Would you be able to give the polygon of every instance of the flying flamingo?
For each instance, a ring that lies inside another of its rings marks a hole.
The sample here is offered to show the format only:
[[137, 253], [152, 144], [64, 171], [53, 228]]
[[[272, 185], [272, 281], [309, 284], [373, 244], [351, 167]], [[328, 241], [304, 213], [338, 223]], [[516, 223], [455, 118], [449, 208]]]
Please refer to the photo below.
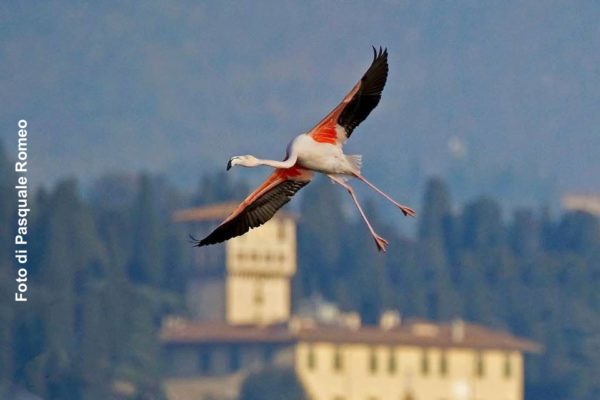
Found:
[[346, 181], [347, 176], [359, 179], [396, 206], [407, 216], [415, 216], [414, 210], [397, 202], [366, 179], [361, 174], [361, 155], [344, 155], [342, 147], [355, 129], [379, 103], [388, 74], [387, 49], [377, 51], [373, 46], [374, 57], [371, 65], [361, 79], [344, 98], [341, 103], [310, 131], [297, 136], [288, 145], [286, 155], [283, 161], [267, 160], [259, 159], [251, 155], [235, 156], [228, 161], [227, 170], [234, 166], [255, 167], [264, 165], [276, 168], [273, 173], [239, 205], [237, 209], [206, 237], [199, 241], [192, 238], [198, 247], [222, 242], [245, 233], [265, 223], [303, 187], [311, 181], [315, 171], [324, 174], [347, 190], [366, 224], [376, 244], [379, 251], [385, 251], [388, 244], [386, 240], [376, 233], [360, 205], [353, 189]]

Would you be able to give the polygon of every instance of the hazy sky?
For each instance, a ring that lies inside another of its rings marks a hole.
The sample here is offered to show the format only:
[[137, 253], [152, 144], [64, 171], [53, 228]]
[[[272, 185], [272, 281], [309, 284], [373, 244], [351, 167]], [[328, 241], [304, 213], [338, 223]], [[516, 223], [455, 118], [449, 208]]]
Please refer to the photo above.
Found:
[[38, 184], [71, 174], [87, 179], [108, 171], [164, 171], [183, 183], [212, 168], [223, 168], [230, 155], [251, 153], [267, 158], [282, 158], [287, 142], [296, 134], [309, 129], [338, 102], [371, 62], [371, 44], [389, 47], [390, 76], [381, 103], [348, 142], [348, 152], [364, 154], [365, 172], [379, 181], [407, 175], [416, 165], [425, 173], [445, 173], [451, 160], [448, 143], [458, 144], [469, 167], [485, 170], [508, 169], [533, 177], [552, 177], [561, 190], [600, 191], [600, 3], [596, 1], [457, 1], [370, 1], [238, 2], [156, 1], [138, 2], [96, 2], [74, 5], [69, 1], [41, 2], [1, 2], [0, 17], [1, 138], [11, 153], [16, 143], [17, 119], [29, 120], [31, 164]]

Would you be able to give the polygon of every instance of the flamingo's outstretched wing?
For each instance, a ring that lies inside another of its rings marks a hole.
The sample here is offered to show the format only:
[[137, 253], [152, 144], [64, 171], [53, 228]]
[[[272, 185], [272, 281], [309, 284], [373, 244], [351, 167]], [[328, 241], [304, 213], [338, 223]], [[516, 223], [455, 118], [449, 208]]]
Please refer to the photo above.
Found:
[[373, 62], [361, 79], [346, 96], [338, 106], [334, 109], [308, 133], [315, 141], [334, 144], [339, 143], [343, 144], [350, 136], [355, 128], [361, 123], [378, 104], [387, 79], [388, 72], [387, 49], [379, 49], [379, 52], [373, 47], [374, 55]]
[[234, 212], [204, 239], [194, 241], [198, 247], [219, 243], [244, 234], [251, 229], [259, 226], [270, 220], [279, 209], [284, 205], [303, 187], [312, 180], [312, 172], [299, 167], [294, 167], [287, 169], [276, 169], [272, 175], [243, 201]]

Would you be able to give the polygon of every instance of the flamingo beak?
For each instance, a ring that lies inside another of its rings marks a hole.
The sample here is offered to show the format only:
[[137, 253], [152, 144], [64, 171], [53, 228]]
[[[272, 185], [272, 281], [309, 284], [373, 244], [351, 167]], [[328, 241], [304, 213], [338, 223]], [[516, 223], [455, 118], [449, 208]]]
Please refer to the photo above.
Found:
[[231, 169], [232, 165], [232, 159], [230, 159], [227, 164], [226, 170], [229, 171]]

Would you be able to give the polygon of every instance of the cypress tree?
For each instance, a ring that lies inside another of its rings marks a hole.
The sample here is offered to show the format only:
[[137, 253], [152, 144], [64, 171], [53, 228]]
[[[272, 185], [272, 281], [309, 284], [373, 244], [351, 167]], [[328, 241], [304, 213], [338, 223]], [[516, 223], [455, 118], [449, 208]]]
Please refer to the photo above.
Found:
[[452, 220], [450, 195], [444, 182], [438, 178], [433, 178], [428, 181], [425, 193], [423, 210], [419, 224], [418, 235], [419, 239], [418, 250], [420, 263], [423, 270], [426, 295], [427, 315], [432, 318], [442, 318], [447, 319], [457, 316], [460, 312], [460, 302], [452, 283], [450, 263], [448, 257], [448, 247], [450, 243], [446, 241], [448, 231]]
[[192, 197], [192, 205], [203, 205], [207, 204], [231, 201], [240, 200], [246, 197], [249, 192], [249, 188], [244, 182], [234, 181], [231, 174], [221, 171], [214, 174], [206, 174], [201, 179], [196, 192]]
[[48, 203], [48, 209], [41, 211], [46, 217], [41, 229], [46, 231], [45, 239], [40, 256], [40, 262], [43, 266], [43, 291], [47, 299], [42, 318], [46, 335], [43, 368], [48, 377], [46, 390], [50, 398], [76, 398], [81, 383], [79, 374], [76, 354], [80, 345], [76, 338], [80, 337], [79, 332], [83, 315], [80, 301], [85, 295], [84, 287], [87, 280], [98, 274], [97, 265], [101, 257], [101, 247], [96, 237], [93, 219], [90, 210], [80, 201], [75, 181], [65, 181], [58, 184]]
[[510, 228], [509, 242], [512, 249], [517, 255], [525, 257], [531, 257], [540, 249], [540, 225], [534, 214], [531, 210], [522, 209], [516, 211], [514, 214], [512, 226]]
[[574, 212], [570, 212], [564, 215], [559, 223], [557, 243], [560, 249], [576, 252], [582, 255], [588, 255], [600, 247], [600, 223], [598, 219], [592, 215], [585, 212], [578, 211]]
[[333, 295], [336, 280], [342, 275], [350, 273], [351, 265], [343, 263], [344, 252], [350, 249], [342, 244], [348, 241], [352, 231], [349, 227], [343, 214], [341, 196], [344, 193], [327, 179], [318, 179], [305, 189], [300, 206], [301, 219], [298, 226], [298, 248], [301, 255], [299, 259], [299, 270], [296, 278], [298, 295], [305, 296], [315, 293], [320, 293], [329, 298]]
[[466, 248], [487, 248], [499, 245], [503, 243], [504, 235], [504, 229], [502, 221], [500, 208], [494, 200], [486, 197], [482, 197], [472, 202], [468, 203], [464, 209], [462, 218], [464, 230], [463, 242]]
[[110, 326], [108, 320], [113, 317], [113, 311], [107, 307], [106, 296], [107, 298], [106, 281], [100, 280], [92, 280], [86, 284], [81, 307], [82, 319], [79, 330], [80, 340], [80, 348], [78, 352], [78, 363], [80, 378], [82, 385], [82, 400], [102, 400], [110, 397], [109, 389], [111, 385], [111, 371], [110, 364], [112, 360], [110, 345], [112, 332], [109, 330]]
[[5, 328], [0, 329], [0, 396], [3, 388], [7, 388], [15, 373], [13, 360], [14, 354], [14, 328], [16, 321], [15, 309], [17, 305], [11, 300], [14, 296], [15, 283], [15, 270], [13, 266], [12, 249], [14, 230], [17, 226], [13, 223], [16, 213], [16, 199], [14, 195], [14, 190], [11, 190], [11, 166], [2, 141], [0, 141], [0, 297], [6, 300], [0, 303], [0, 326]]
[[451, 213], [450, 195], [446, 185], [440, 178], [432, 178], [427, 182], [423, 204], [423, 210], [420, 214], [418, 233], [418, 238], [423, 241], [428, 241], [432, 240], [442, 244], [444, 243], [444, 236], [446, 228], [446, 221]]
[[131, 213], [132, 217], [132, 229], [131, 234], [132, 240], [129, 265], [129, 275], [133, 282], [157, 286], [160, 285], [163, 275], [162, 263], [163, 259], [163, 244], [161, 232], [162, 226], [158, 213], [156, 201], [156, 195], [153, 191], [153, 185], [151, 179], [148, 175], [143, 174], [140, 178], [138, 193], [134, 202]]

